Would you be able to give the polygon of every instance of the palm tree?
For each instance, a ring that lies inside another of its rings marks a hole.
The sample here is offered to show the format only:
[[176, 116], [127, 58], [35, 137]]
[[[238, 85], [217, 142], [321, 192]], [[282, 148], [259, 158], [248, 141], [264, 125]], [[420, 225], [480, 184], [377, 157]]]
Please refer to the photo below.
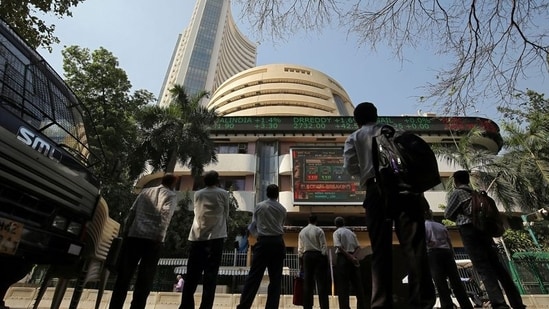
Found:
[[549, 188], [549, 146], [547, 142], [549, 139], [549, 133], [546, 122], [537, 118], [531, 118], [527, 127], [522, 127], [516, 123], [506, 122], [503, 126], [507, 134], [505, 138], [505, 142], [507, 150], [501, 157], [501, 165], [506, 167], [506, 169], [515, 171], [512, 179], [512, 183], [519, 194], [516, 203], [521, 206], [525, 211], [535, 211], [549, 204], [549, 194], [547, 193]]
[[173, 99], [168, 107], [152, 106], [146, 106], [139, 115], [140, 128], [142, 141], [141, 148], [148, 156], [150, 166], [156, 171], [173, 172], [177, 162], [190, 166], [192, 175], [196, 176], [202, 174], [204, 165], [217, 162], [214, 142], [210, 138], [210, 129], [218, 119], [215, 109], [208, 109], [200, 104], [201, 100], [209, 95], [207, 91], [202, 91], [189, 98], [183, 86], [176, 85], [170, 91]]
[[[483, 132], [477, 128], [474, 128], [460, 137], [453, 136], [454, 143], [451, 145], [434, 147], [433, 150], [439, 158], [446, 161], [448, 164], [453, 165], [460, 169], [468, 170], [471, 174], [471, 184], [474, 188], [481, 189], [486, 189], [490, 188], [489, 193], [497, 198], [507, 210], [512, 209], [515, 204], [516, 194], [515, 189], [510, 180], [515, 176], [513, 171], [505, 167], [498, 156], [480, 147], [476, 146], [475, 140], [482, 137]], [[450, 182], [447, 185], [450, 190], [454, 182]]]

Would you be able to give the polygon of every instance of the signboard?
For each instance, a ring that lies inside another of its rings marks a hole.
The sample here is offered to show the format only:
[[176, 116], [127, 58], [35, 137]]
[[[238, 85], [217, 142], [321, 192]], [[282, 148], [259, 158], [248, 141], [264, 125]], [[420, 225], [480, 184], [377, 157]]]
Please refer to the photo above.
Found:
[[[217, 133], [229, 132], [233, 133], [260, 132], [293, 132], [297, 133], [308, 132], [341, 133], [350, 133], [358, 128], [353, 117], [337, 116], [246, 116], [233, 117], [227, 116], [225, 117], [220, 117], [211, 131]], [[403, 130], [421, 133], [427, 133], [455, 131], [469, 131], [475, 127], [479, 128], [487, 133], [494, 134], [499, 134], [499, 128], [496, 123], [486, 118], [472, 117], [433, 117], [411, 116], [399, 116], [385, 117], [383, 116], [378, 118], [378, 122], [388, 124], [399, 130]]]
[[14, 255], [16, 253], [21, 237], [23, 230], [23, 224], [18, 222], [0, 217], [0, 254]]
[[364, 190], [360, 189], [359, 180], [352, 177], [343, 169], [343, 148], [292, 148], [291, 152], [293, 172], [292, 181], [294, 200], [294, 205], [362, 205], [365, 194]]

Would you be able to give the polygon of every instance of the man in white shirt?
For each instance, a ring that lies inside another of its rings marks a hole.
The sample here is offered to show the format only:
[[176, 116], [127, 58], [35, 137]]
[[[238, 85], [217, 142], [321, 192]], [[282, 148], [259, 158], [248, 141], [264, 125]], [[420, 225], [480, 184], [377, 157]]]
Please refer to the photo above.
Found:
[[257, 238], [257, 242], [253, 248], [252, 264], [248, 275], [246, 279], [237, 309], [247, 309], [251, 308], [266, 269], [268, 270], [269, 280], [267, 299], [265, 305], [265, 309], [278, 309], [280, 300], [283, 263], [285, 256], [285, 244], [283, 238], [284, 231], [283, 229], [287, 211], [285, 207], [277, 201], [279, 194], [279, 187], [275, 184], [270, 184], [267, 188], [267, 199], [259, 203], [255, 207], [251, 227], [251, 233]]
[[134, 287], [133, 297], [130, 309], [145, 309], [146, 301], [152, 287], [154, 277], [167, 229], [177, 205], [177, 197], [174, 189], [177, 179], [174, 175], [168, 173], [163, 177], [161, 186], [143, 189], [136, 199], [124, 224], [124, 238], [117, 277], [110, 302], [109, 309], [122, 309], [133, 274], [138, 269], [137, 278]]
[[359, 261], [352, 254], [360, 247], [355, 233], [345, 226], [345, 222], [343, 217], [336, 217], [334, 222], [337, 229], [333, 234], [334, 247], [336, 248], [336, 263], [335, 267], [337, 292], [340, 309], [350, 309], [349, 301], [350, 289], [350, 284], [352, 284], [355, 290], [357, 301], [357, 308], [362, 309], [366, 309], [366, 302], [362, 280]]
[[304, 274], [303, 299], [303, 305], [304, 309], [311, 309], [313, 306], [313, 295], [315, 284], [315, 280], [318, 291], [320, 309], [329, 309], [329, 284], [328, 279], [329, 265], [327, 255], [327, 245], [324, 232], [320, 227], [316, 226], [317, 222], [317, 216], [312, 214], [309, 218], [309, 224], [300, 231], [298, 242], [298, 253]]
[[186, 278], [182, 293], [182, 299], [179, 309], [191, 309], [195, 308], [194, 295], [203, 273], [203, 289], [200, 309], [211, 309], [213, 306], [218, 273], [221, 260], [224, 241], [227, 236], [227, 221], [229, 213], [229, 192], [218, 187], [219, 181], [219, 174], [215, 171], [210, 171], [205, 173], [204, 178], [204, 183], [206, 187], [195, 192], [194, 197], [194, 213], [195, 215], [188, 239], [191, 243], [188, 261]]

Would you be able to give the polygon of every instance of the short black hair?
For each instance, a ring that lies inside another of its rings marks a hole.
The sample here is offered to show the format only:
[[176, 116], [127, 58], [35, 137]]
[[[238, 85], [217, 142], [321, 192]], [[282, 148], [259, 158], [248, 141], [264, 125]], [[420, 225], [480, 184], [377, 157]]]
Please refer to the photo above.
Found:
[[170, 173], [166, 173], [163, 177], [161, 183], [161, 184], [168, 187], [172, 187], [174, 184], [177, 178], [174, 174]]
[[345, 221], [343, 217], [336, 217], [334, 220], [335, 226], [338, 227], [343, 227], [345, 225]]
[[373, 103], [369, 102], [362, 102], [356, 106], [353, 113], [355, 121], [357, 125], [361, 126], [367, 123], [374, 122], [376, 122], [378, 117], [377, 113], [377, 109]]
[[278, 198], [279, 194], [279, 187], [275, 184], [269, 184], [266, 189], [266, 193], [267, 197], [271, 199], [275, 199]]
[[308, 222], [314, 224], [318, 223], [317, 222], [317, 216], [313, 214], [312, 213], [309, 217]]
[[456, 181], [460, 184], [468, 185], [470, 183], [470, 179], [469, 172], [466, 170], [459, 170], [453, 173], [454, 182], [455, 181]]
[[206, 172], [204, 175], [204, 184], [207, 186], [214, 186], [218, 184], [219, 182], [219, 176], [218, 172], [217, 172], [213, 170]]

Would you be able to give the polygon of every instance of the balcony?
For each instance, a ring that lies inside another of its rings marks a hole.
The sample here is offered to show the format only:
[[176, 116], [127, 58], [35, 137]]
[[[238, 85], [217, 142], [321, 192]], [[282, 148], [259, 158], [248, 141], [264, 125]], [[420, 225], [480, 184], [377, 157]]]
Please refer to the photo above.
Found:
[[[204, 171], [212, 170], [216, 170], [220, 175], [225, 176], [234, 176], [253, 175], [256, 170], [256, 156], [252, 154], [217, 154], [218, 162], [204, 166]], [[190, 175], [190, 168], [186, 166], [178, 164], [175, 169], [175, 172], [179, 175]]]

